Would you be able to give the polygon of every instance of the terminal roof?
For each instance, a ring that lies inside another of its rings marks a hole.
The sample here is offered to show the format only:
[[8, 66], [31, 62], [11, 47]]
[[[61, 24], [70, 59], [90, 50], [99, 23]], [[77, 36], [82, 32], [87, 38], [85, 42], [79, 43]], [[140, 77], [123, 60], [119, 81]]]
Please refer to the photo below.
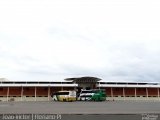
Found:
[[90, 82], [88, 83], [92, 82], [96, 82], [102, 80], [99, 78], [95, 77], [91, 77], [85, 76], [87, 77], [83, 77], [71, 78], [67, 78], [64, 80], [71, 81], [78, 83], [87, 83]]

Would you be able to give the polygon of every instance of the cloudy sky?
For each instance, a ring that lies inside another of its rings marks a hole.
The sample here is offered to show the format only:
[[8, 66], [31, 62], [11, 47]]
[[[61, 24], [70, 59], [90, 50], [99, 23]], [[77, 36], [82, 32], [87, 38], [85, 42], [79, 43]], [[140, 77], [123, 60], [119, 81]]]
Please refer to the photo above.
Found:
[[93, 76], [98, 77], [106, 81], [141, 81], [160, 82], [160, 17], [159, 13], [160, 9], [160, 0], [76, 0], [1, 0], [0, 3], [0, 77], [6, 78], [10, 80], [62, 80], [68, 77]]

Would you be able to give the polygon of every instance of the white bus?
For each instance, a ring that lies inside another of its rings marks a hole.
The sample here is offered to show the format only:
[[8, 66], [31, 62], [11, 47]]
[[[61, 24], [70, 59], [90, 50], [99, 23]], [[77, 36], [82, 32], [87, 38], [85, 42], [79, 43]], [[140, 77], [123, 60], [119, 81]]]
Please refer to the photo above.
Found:
[[83, 101], [90, 101], [92, 96], [93, 96], [94, 92], [93, 94], [93, 90], [81, 90], [80, 94], [78, 98], [78, 100]]
[[71, 101], [76, 101], [76, 91], [59, 91], [55, 93], [53, 93], [52, 97], [53, 101], [68, 101], [66, 102]]

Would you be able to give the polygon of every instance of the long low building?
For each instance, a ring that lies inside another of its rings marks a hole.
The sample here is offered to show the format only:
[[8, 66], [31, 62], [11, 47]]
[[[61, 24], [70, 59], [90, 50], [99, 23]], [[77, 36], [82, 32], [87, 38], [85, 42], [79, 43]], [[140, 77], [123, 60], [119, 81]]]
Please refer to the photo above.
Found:
[[93, 77], [80, 77], [78, 78], [68, 78], [61, 82], [57, 81], [12, 81], [6, 80], [0, 81], [0, 101], [50, 101], [52, 100], [51, 96], [54, 92], [62, 90], [76, 90], [77, 92], [81, 90], [82, 89], [105, 89], [107, 95], [106, 100], [160, 100], [160, 83], [148, 82], [109, 82], [101, 81], [101, 79]]

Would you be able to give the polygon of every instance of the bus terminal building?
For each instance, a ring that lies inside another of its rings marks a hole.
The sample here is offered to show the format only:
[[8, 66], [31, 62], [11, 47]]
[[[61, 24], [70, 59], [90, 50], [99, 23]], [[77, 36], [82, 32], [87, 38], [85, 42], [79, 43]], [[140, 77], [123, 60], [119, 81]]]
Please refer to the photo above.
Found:
[[101, 79], [94, 77], [79, 77], [77, 78], [68, 78], [61, 82], [57, 81], [11, 81], [4, 79], [0, 78], [0, 101], [50, 101], [52, 100], [51, 95], [55, 92], [63, 90], [75, 90], [79, 93], [81, 89], [105, 89], [107, 95], [106, 100], [159, 100], [160, 102], [160, 83], [152, 82], [107, 82], [101, 81]]

